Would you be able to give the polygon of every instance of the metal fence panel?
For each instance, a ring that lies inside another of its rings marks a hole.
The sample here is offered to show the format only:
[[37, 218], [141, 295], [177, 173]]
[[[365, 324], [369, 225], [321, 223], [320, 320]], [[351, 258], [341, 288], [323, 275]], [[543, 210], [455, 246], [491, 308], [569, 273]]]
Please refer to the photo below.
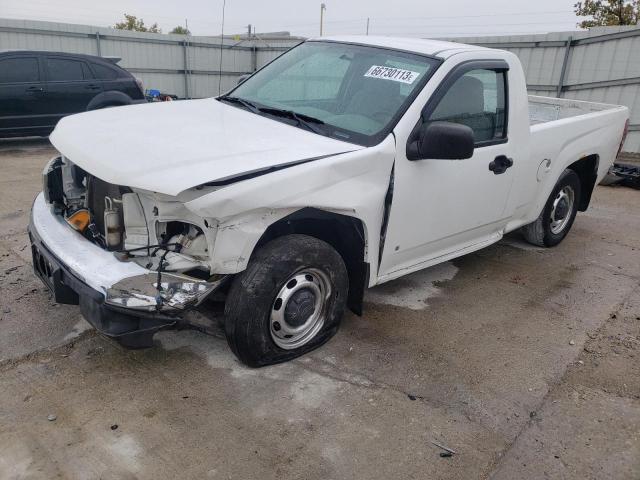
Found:
[[587, 31], [567, 32], [533, 35], [452, 38], [449, 40], [508, 50], [518, 56], [525, 72], [529, 92], [536, 95], [559, 96], [575, 99], [624, 105], [630, 109], [630, 131], [624, 146], [625, 151], [640, 153], [640, 27], [599, 27]]
[[[220, 63], [220, 37], [168, 35], [124, 31], [91, 26], [20, 20], [0, 19], [0, 49], [24, 49], [58, 51], [120, 57], [120, 64], [142, 80], [147, 88], [154, 88], [186, 98], [197, 98], [218, 95], [220, 83], [222, 92], [234, 87], [240, 74], [250, 72], [268, 63], [303, 39], [294, 37], [254, 37], [240, 40], [227, 37], [223, 40], [222, 69]], [[530, 93], [555, 96], [627, 105], [631, 112], [631, 128], [625, 147], [625, 151], [640, 152], [640, 37], [640, 27], [599, 27], [588, 31], [551, 33], [538, 35], [495, 36], [454, 38], [450, 40], [512, 51], [521, 59]]]
[[[121, 58], [120, 65], [142, 80], [146, 87], [177, 95], [182, 98], [196, 98], [217, 95], [221, 84], [221, 90], [226, 91], [236, 84], [239, 76], [262, 66], [302, 40], [294, 37], [241, 40], [225, 37], [222, 43], [222, 64], [220, 60], [222, 40], [218, 37], [171, 35], [134, 32], [82, 25], [7, 19], [0, 19], [0, 50], [13, 50], [17, 49], [59, 51]], [[222, 77], [219, 83], [220, 72]]]

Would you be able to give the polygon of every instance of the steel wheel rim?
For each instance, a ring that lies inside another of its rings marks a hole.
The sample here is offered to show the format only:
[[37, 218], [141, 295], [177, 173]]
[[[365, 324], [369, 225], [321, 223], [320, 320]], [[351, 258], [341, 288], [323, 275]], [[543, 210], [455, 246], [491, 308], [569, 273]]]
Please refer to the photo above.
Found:
[[314, 338], [324, 325], [327, 308], [332, 292], [331, 283], [327, 274], [318, 269], [308, 268], [295, 273], [289, 277], [274, 299], [271, 309], [269, 326], [272, 339], [278, 347], [288, 350], [298, 348], [306, 344]]
[[553, 234], [558, 234], [562, 232], [568, 224], [571, 218], [575, 201], [575, 193], [572, 187], [568, 185], [559, 190], [553, 203], [550, 218], [550, 229]]

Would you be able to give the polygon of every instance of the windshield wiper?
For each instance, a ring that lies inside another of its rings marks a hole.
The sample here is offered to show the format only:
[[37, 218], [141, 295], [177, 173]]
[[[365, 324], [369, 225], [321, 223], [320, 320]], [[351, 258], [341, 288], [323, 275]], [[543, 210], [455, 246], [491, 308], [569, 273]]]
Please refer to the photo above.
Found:
[[241, 105], [251, 112], [259, 114], [264, 113], [275, 116], [278, 116], [295, 120], [299, 126], [304, 127], [316, 134], [327, 135], [324, 131], [316, 127], [315, 125], [323, 125], [326, 123], [319, 119], [303, 114], [297, 113], [293, 111], [284, 109], [280, 109], [272, 107], [258, 107], [249, 101], [238, 97], [226, 95], [218, 98], [218, 100]]
[[317, 134], [325, 135], [325, 132], [321, 129], [318, 128], [314, 125], [325, 125], [325, 122], [317, 118], [289, 110], [270, 107], [262, 107], [257, 109], [261, 112], [276, 116], [279, 116], [295, 120], [298, 124]]
[[238, 104], [255, 113], [259, 113], [260, 109], [250, 102], [241, 98], [232, 96], [225, 95], [218, 98], [218, 100], [225, 101], [232, 103]]

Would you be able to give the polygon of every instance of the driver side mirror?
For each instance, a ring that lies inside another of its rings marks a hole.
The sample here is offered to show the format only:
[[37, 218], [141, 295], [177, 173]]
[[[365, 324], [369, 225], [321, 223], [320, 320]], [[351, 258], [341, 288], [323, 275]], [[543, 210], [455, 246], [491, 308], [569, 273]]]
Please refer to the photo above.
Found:
[[450, 122], [442, 121], [435, 121], [433, 122], [425, 123], [420, 126], [416, 137], [409, 144], [407, 148], [407, 156], [409, 160], [434, 159], [467, 159], [472, 157], [474, 150], [474, 139], [473, 130], [468, 126]]

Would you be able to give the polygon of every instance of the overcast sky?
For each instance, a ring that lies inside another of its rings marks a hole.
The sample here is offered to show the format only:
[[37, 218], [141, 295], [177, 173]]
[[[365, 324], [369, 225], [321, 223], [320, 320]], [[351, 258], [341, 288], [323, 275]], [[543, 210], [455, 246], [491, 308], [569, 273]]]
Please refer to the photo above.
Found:
[[[325, 34], [364, 34], [366, 27], [366, 19], [370, 16], [370, 34], [430, 37], [497, 34], [537, 33], [541, 32], [575, 30], [577, 20], [573, 12], [574, 0], [538, 0], [534, 2], [519, 0], [325, 0]], [[125, 12], [143, 18], [146, 24], [157, 22], [165, 32], [188, 21], [189, 28], [195, 35], [215, 35], [220, 34], [223, 0], [109, 0], [105, 1], [87, 0], [0, 0], [0, 18], [15, 18], [110, 26], [122, 18]], [[289, 31], [294, 35], [317, 36], [319, 29], [320, 0], [226, 0], [225, 33], [245, 32], [248, 23], [256, 26], [258, 32]]]

